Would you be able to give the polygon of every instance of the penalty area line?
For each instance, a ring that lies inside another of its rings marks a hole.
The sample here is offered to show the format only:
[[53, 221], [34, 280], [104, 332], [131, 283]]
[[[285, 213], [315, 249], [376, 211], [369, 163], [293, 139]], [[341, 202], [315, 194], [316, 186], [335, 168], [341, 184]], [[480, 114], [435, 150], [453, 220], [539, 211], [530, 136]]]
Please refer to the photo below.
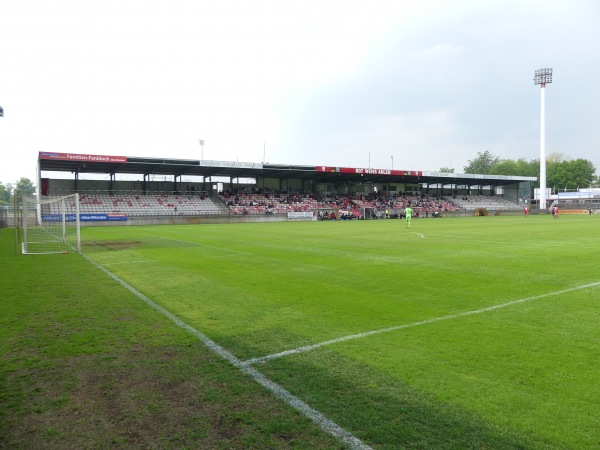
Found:
[[245, 363], [204, 334], [188, 324], [172, 313], [156, 303], [82, 252], [81, 255], [93, 265], [129, 291], [152, 308], [172, 321], [178, 326], [194, 335], [210, 350], [236, 367], [243, 373], [247, 374], [257, 383], [265, 388], [278, 398], [295, 409], [309, 419], [324, 431], [341, 441], [353, 450], [372, 450], [372, 448], [364, 443], [349, 432], [301, 400], [254, 368]]
[[341, 337], [306, 346], [296, 348], [264, 356], [246, 360], [243, 364], [250, 365], [260, 363], [264, 363], [271, 360], [287, 356], [311, 351], [325, 346], [370, 336], [434, 323], [483, 313], [530, 301], [563, 294], [579, 290], [600, 286], [600, 281], [588, 284], [530, 297], [520, 299], [479, 309], [462, 312], [411, 323], [384, 328]]

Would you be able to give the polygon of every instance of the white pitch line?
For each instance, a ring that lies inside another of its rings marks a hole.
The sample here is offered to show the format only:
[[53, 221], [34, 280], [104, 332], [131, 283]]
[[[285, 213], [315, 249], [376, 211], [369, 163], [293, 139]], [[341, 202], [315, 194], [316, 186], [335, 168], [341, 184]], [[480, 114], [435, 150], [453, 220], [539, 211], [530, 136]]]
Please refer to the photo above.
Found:
[[147, 233], [144, 233], [145, 235], [155, 237], [162, 239], [169, 240], [191, 244], [196, 246], [200, 246], [215, 249], [222, 251], [225, 251], [238, 254], [251, 255], [253, 253], [228, 249], [209, 245], [200, 243], [183, 240], [171, 238], [166, 237]]
[[277, 353], [246, 360], [243, 364], [250, 365], [260, 363], [290, 355], [311, 351], [321, 347], [355, 339], [366, 337], [373, 335], [395, 331], [457, 318], [478, 314], [503, 308], [517, 304], [552, 296], [559, 295], [578, 290], [585, 289], [592, 287], [600, 286], [600, 281], [592, 283], [562, 290], [525, 298], [476, 310], [472, 310], [416, 322], [379, 329], [341, 337]]
[[361, 450], [371, 450], [373, 449], [346, 430], [273, 381], [226, 350], [218, 344], [196, 329], [186, 323], [178, 317], [159, 305], [155, 303], [143, 294], [83, 253], [81, 253], [88, 261], [158, 312], [164, 315], [178, 326], [194, 335], [209, 349], [236, 367], [242, 372], [250, 376], [256, 382], [268, 390], [281, 400], [301, 413], [312, 421], [324, 431], [335, 437], [352, 449]]

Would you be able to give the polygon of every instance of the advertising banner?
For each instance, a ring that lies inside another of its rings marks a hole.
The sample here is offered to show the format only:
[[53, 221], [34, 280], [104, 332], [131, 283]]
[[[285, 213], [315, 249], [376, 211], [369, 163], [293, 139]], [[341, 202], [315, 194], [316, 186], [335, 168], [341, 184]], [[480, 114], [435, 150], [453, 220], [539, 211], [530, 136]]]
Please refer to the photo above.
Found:
[[422, 176], [422, 171], [393, 170], [385, 169], [361, 168], [335, 167], [329, 166], [316, 166], [316, 172], [342, 173], [347, 174], [372, 175], [380, 175], [403, 176]]
[[[128, 220], [128, 216], [124, 214], [80, 214], [80, 221], [124, 221]], [[42, 221], [47, 222], [62, 222], [62, 214], [42, 214]], [[65, 214], [65, 222], [71, 222], [75, 221], [76, 214]]]
[[80, 221], [124, 221], [128, 220], [128, 216], [124, 214], [80, 214]]
[[93, 162], [104, 163], [127, 163], [127, 157], [123, 156], [98, 155], [80, 154], [64, 153], [50, 152], [39, 152], [39, 159], [58, 160], [77, 161], [95, 163]]

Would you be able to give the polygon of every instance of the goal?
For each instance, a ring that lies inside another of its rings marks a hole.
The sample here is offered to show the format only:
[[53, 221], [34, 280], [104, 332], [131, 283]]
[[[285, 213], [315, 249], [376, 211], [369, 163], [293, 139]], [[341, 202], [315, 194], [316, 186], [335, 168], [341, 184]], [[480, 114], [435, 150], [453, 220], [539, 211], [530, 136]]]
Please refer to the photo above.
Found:
[[21, 220], [23, 232], [22, 254], [40, 254], [80, 252], [80, 230], [79, 193], [65, 196], [55, 196], [41, 197], [26, 195], [22, 196]]

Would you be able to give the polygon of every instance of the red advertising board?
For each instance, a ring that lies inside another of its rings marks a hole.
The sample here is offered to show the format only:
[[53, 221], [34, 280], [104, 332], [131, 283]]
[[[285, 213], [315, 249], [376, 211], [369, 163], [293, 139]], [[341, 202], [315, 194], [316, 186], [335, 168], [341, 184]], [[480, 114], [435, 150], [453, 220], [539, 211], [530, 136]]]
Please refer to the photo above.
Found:
[[342, 173], [345, 174], [361, 174], [365, 175], [369, 174], [374, 175], [405, 176], [423, 176], [421, 171], [392, 170], [385, 169], [361, 168], [334, 167], [330, 166], [316, 166], [316, 171], [319, 172]]
[[77, 161], [95, 163], [93, 162], [104, 163], [127, 163], [127, 157], [123, 156], [95, 155], [84, 154], [80, 154], [49, 152], [39, 152], [39, 159], [58, 160]]

